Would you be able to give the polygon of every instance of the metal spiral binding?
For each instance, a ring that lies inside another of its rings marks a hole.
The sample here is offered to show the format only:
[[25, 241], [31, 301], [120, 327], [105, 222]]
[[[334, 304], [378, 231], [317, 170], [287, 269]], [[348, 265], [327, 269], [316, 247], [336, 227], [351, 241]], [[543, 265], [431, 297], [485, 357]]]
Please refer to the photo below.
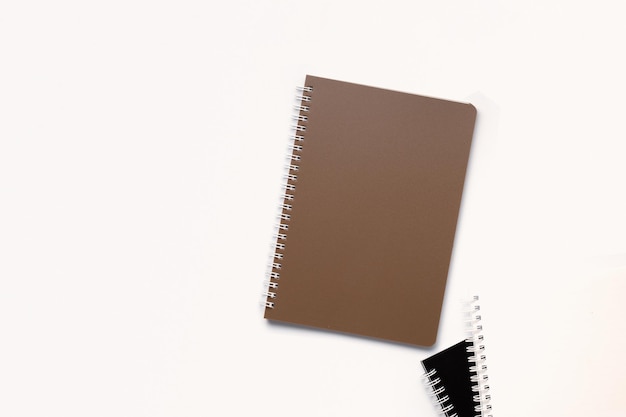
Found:
[[274, 236], [273, 255], [268, 268], [268, 276], [265, 284], [267, 289], [263, 294], [265, 298], [264, 304], [265, 308], [274, 309], [277, 295], [278, 283], [286, 246], [287, 233], [295, 196], [297, 177], [301, 157], [308, 119], [308, 113], [310, 109], [312, 87], [311, 86], [297, 87], [297, 97], [298, 103], [294, 108], [294, 117], [293, 134], [290, 138], [288, 161], [285, 170], [283, 189], [284, 193], [280, 207], [280, 212], [278, 217], [277, 232]]
[[474, 296], [470, 306], [470, 311], [468, 312], [469, 336], [468, 341], [472, 342], [472, 347], [468, 347], [469, 357], [469, 362], [473, 364], [469, 367], [472, 374], [471, 380], [474, 384], [471, 389], [475, 393], [473, 399], [476, 404], [474, 410], [477, 413], [475, 417], [492, 417], [489, 390], [486, 360], [484, 352], [485, 346], [483, 342], [484, 338], [482, 332], [481, 315], [478, 295]]
[[436, 369], [433, 369], [425, 374], [424, 375], [424, 383], [430, 392], [429, 394], [433, 402], [438, 409], [439, 415], [447, 417], [458, 417], [458, 413], [453, 413], [454, 409], [453, 404], [449, 402], [449, 396], [445, 392], [445, 386], [441, 384], [441, 380], [437, 375]]

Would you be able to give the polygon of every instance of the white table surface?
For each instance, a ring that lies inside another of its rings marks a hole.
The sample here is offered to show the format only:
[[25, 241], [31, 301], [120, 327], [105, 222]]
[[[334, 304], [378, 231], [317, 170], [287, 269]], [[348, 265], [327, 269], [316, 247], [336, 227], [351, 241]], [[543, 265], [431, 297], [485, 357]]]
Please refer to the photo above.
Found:
[[[626, 391], [626, 302], [626, 77], [624, 7], [615, 2], [393, 1], [159, 1], [61, 2], [10, 1], [0, 4], [0, 416], [38, 416], [436, 416], [420, 380], [420, 360], [463, 338], [459, 303], [474, 292], [481, 295], [495, 417], [623, 415], [623, 396]], [[309, 74], [476, 104], [479, 114], [438, 342], [431, 350], [267, 323], [258, 304], [277, 208], [295, 87]]]

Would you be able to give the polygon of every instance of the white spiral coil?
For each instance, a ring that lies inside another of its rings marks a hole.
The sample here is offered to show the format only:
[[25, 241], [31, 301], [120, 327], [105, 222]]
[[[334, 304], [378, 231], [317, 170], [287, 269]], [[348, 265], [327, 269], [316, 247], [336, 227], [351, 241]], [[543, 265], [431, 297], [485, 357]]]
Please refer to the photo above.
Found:
[[480, 310], [479, 297], [475, 295], [470, 305], [470, 311], [468, 312], [469, 336], [468, 340], [472, 342], [472, 346], [467, 349], [470, 354], [469, 359], [471, 365], [469, 370], [473, 373], [471, 380], [474, 384], [471, 389], [475, 394], [473, 398], [476, 405], [474, 409], [476, 413], [476, 417], [492, 417], [491, 409], [487, 370], [484, 340], [482, 332], [483, 328], [481, 323], [482, 319]]
[[290, 138], [288, 161], [285, 167], [286, 172], [283, 178], [284, 182], [282, 188], [284, 193], [279, 208], [278, 222], [276, 226], [277, 230], [272, 247], [272, 256], [268, 266], [267, 278], [265, 282], [267, 288], [263, 293], [264, 300], [263, 304], [265, 308], [273, 309], [275, 305], [275, 300], [278, 296], [277, 292], [279, 285], [280, 271], [284, 257], [284, 252], [287, 246], [287, 235], [293, 204], [296, 189], [297, 175], [302, 157], [303, 146], [308, 118], [307, 114], [310, 110], [311, 94], [313, 90], [311, 86], [297, 87], [297, 96], [298, 104], [294, 106], [294, 118], [293, 133]]
[[441, 380], [437, 375], [436, 369], [433, 369], [423, 375], [423, 382], [429, 392], [429, 396], [437, 411], [440, 416], [451, 417], [458, 417], [458, 413], [453, 413], [454, 407], [450, 400], [449, 396], [445, 394], [446, 389]]

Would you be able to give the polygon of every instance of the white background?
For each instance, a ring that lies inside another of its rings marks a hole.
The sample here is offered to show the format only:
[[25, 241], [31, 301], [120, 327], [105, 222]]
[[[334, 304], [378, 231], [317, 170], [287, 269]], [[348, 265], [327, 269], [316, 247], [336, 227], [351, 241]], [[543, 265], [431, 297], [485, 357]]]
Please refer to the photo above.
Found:
[[[0, 5], [0, 416], [16, 416], [436, 416], [420, 380], [420, 360], [462, 338], [460, 302], [475, 290], [481, 295], [495, 416], [622, 415], [626, 379], [626, 304], [626, 110], [625, 11], [619, 2], [454, 0], [444, 1], [126, 1], [88, 2], [3, 1]], [[309, 74], [472, 103], [478, 108], [478, 120], [438, 342], [431, 350], [311, 330], [266, 323], [258, 303], [277, 209], [295, 87]]]

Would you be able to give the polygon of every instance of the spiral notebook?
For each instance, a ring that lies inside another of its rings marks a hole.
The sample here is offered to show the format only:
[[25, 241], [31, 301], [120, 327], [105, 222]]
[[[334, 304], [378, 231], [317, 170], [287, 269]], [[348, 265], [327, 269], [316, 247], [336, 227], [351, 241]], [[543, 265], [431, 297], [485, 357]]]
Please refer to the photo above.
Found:
[[436, 399], [435, 403], [439, 406], [442, 415], [460, 417], [469, 416], [473, 417], [477, 414], [475, 409], [480, 403], [474, 399], [474, 393], [472, 389], [477, 372], [471, 368], [471, 351], [475, 349], [471, 340], [464, 340], [422, 361], [422, 364], [428, 379], [427, 386], [432, 389], [431, 393]]
[[[485, 351], [482, 332], [481, 317], [479, 313], [480, 307], [476, 304], [470, 320], [472, 327], [472, 336], [460, 342], [423, 360], [422, 365], [425, 371], [426, 383], [431, 395], [435, 398], [435, 404], [439, 408], [440, 414], [449, 417], [491, 417], [491, 398], [489, 391]], [[478, 297], [474, 297], [474, 302], [478, 302]]]
[[268, 286], [265, 313], [267, 319], [427, 347], [435, 342], [454, 240], [476, 115], [473, 105], [311, 76], [307, 76], [296, 106], [293, 142], [291, 146], [272, 264], [268, 274]]

